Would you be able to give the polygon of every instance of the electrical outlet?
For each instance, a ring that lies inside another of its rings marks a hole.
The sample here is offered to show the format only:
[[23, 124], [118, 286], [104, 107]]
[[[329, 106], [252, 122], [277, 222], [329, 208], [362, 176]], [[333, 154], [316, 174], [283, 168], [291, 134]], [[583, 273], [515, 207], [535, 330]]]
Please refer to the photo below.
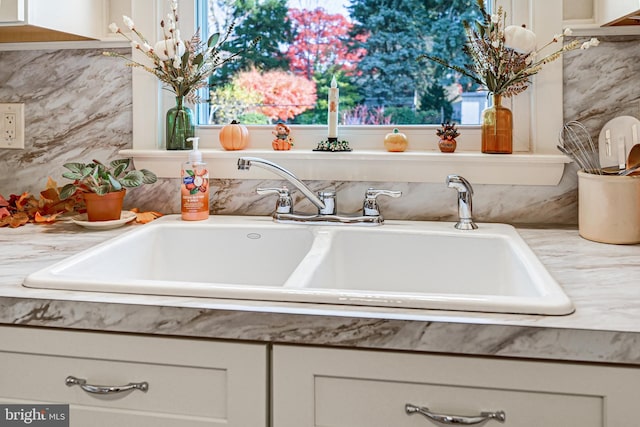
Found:
[[24, 103], [0, 103], [0, 148], [24, 149]]
[[15, 141], [16, 135], [16, 113], [3, 113], [4, 131], [4, 138], [11, 142]]

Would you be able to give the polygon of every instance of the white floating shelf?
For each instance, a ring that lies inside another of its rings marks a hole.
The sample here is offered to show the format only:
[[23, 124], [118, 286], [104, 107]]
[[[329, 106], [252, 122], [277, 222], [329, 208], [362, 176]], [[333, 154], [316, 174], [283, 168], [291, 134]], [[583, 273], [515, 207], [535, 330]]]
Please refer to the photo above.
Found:
[[[409, 151], [397, 153], [371, 149], [348, 152], [315, 152], [309, 149], [293, 149], [289, 151], [276, 151], [269, 149], [251, 149], [232, 151], [210, 148], [202, 148], [203, 158], [209, 164], [210, 178], [229, 179], [279, 179], [273, 174], [259, 168], [252, 168], [248, 171], [237, 170], [237, 159], [244, 156], [257, 157], [271, 161], [289, 170], [302, 180], [362, 181], [442, 183], [449, 174], [460, 174], [474, 184], [513, 185], [557, 185], [561, 180], [565, 164], [571, 161], [563, 154], [533, 154], [525, 153], [505, 155], [494, 155], [461, 151], [453, 153], [442, 153], [435, 151]], [[165, 178], [179, 178], [181, 164], [187, 159], [188, 151], [169, 151], [157, 149], [128, 149], [120, 151], [120, 155], [133, 158], [137, 169], [146, 168]]]

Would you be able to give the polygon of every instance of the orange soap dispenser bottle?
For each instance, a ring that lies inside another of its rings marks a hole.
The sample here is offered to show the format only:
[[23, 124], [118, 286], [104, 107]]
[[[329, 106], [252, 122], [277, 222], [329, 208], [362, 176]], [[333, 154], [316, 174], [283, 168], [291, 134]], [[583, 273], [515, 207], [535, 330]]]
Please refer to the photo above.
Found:
[[193, 141], [193, 149], [189, 154], [189, 160], [183, 164], [181, 172], [181, 211], [183, 220], [206, 220], [209, 216], [209, 174], [206, 163], [203, 162], [201, 153], [198, 148], [199, 137], [188, 138]]

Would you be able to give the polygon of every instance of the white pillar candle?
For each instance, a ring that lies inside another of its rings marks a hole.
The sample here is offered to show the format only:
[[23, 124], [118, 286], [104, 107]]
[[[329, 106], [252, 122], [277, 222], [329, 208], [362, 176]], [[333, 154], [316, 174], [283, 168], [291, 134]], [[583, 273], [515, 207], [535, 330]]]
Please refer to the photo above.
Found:
[[335, 76], [333, 76], [330, 87], [329, 91], [328, 100], [328, 138], [337, 138], [338, 134], [338, 120], [339, 98], [339, 90], [337, 86], [337, 82]]

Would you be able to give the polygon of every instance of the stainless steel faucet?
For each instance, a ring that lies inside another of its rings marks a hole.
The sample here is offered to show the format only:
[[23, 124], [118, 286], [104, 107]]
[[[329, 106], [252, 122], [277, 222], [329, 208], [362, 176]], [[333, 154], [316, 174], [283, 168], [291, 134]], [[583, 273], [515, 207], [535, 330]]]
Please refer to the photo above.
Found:
[[313, 191], [311, 190], [291, 172], [280, 166], [272, 162], [263, 159], [252, 157], [242, 157], [238, 159], [237, 165], [239, 170], [249, 170], [251, 166], [257, 166], [275, 173], [288, 181], [301, 191], [318, 209], [322, 210], [326, 208], [324, 202], [314, 195]]
[[456, 229], [465, 230], [473, 230], [479, 228], [474, 222], [472, 216], [472, 203], [473, 189], [470, 183], [466, 179], [461, 176], [453, 174], [454, 175], [448, 175], [446, 179], [446, 183], [449, 188], [455, 188], [458, 192], [458, 214], [459, 218], [455, 226]]
[[380, 194], [396, 198], [401, 196], [402, 192], [398, 191], [367, 189], [361, 215], [346, 215], [337, 213], [337, 205], [336, 190], [328, 189], [315, 193], [292, 173], [286, 169], [274, 163], [264, 159], [252, 157], [240, 157], [237, 163], [239, 170], [249, 170], [252, 165], [271, 171], [294, 185], [308, 199], [319, 209], [317, 214], [296, 213], [293, 209], [293, 200], [287, 187], [275, 188], [257, 188], [258, 194], [275, 194], [279, 196], [273, 216], [275, 221], [288, 223], [339, 224], [381, 225], [384, 221], [379, 209], [376, 199]]

